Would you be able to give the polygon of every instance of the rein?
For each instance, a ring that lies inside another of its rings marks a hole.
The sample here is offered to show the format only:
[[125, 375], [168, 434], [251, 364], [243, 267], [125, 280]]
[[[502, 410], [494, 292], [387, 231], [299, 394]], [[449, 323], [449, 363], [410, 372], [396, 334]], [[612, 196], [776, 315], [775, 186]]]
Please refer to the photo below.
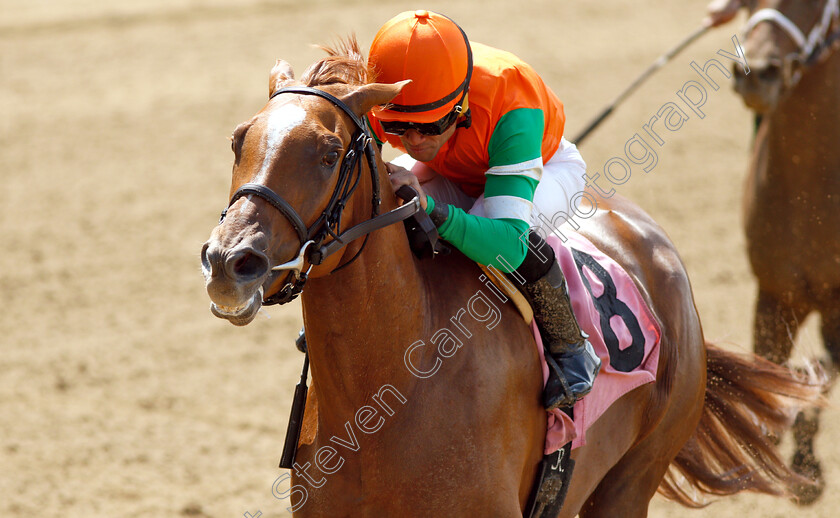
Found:
[[[379, 214], [381, 200], [378, 170], [372, 138], [366, 125], [344, 102], [329, 93], [315, 88], [299, 86], [282, 88], [271, 94], [269, 101], [281, 93], [292, 93], [317, 96], [328, 100], [350, 117], [356, 127], [349, 146], [343, 157], [336, 186], [324, 211], [311, 225], [307, 226], [294, 208], [285, 200], [267, 186], [256, 183], [247, 183], [238, 188], [231, 198], [227, 208], [222, 211], [219, 223], [224, 221], [228, 208], [241, 197], [251, 195], [264, 199], [282, 214], [292, 225], [298, 236], [300, 247], [294, 259], [271, 268], [272, 272], [289, 271], [285, 285], [276, 293], [263, 300], [263, 305], [284, 304], [296, 298], [302, 291], [312, 267], [320, 264], [328, 257], [356, 239], [365, 236], [365, 242], [353, 258], [332, 270], [334, 272], [352, 263], [361, 253], [371, 232], [409, 218], [421, 210], [420, 200], [417, 195], [405, 204], [384, 214]], [[366, 159], [370, 173], [373, 188], [370, 219], [341, 232], [341, 218], [346, 205], [360, 183], [363, 167], [361, 157]], [[333, 238], [330, 242], [324, 243], [328, 235]], [[306, 261], [311, 265], [303, 272]]]
[[832, 23], [840, 18], [840, 0], [828, 0], [824, 8], [820, 19], [814, 26], [806, 37], [796, 24], [778, 10], [771, 8], [764, 8], [757, 11], [748, 19], [743, 29], [745, 39], [758, 24], [765, 21], [773, 23], [782, 29], [785, 33], [797, 46], [797, 51], [791, 53], [783, 58], [782, 69], [784, 73], [783, 77], [786, 87], [791, 88], [801, 80], [802, 74], [802, 68], [792, 73], [793, 65], [797, 63], [807, 68], [814, 65], [840, 36], [840, 28], [829, 34]]

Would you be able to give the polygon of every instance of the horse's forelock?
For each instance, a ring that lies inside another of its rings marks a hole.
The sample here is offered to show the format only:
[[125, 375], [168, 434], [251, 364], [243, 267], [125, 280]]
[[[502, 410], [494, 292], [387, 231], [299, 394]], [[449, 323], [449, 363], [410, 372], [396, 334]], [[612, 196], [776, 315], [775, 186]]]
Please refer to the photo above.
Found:
[[313, 64], [302, 74], [301, 82], [307, 86], [320, 86], [337, 83], [353, 85], [362, 85], [370, 83], [373, 77], [366, 60], [359, 48], [355, 35], [351, 35], [338, 41], [333, 47], [327, 46], [318, 46], [329, 55]]

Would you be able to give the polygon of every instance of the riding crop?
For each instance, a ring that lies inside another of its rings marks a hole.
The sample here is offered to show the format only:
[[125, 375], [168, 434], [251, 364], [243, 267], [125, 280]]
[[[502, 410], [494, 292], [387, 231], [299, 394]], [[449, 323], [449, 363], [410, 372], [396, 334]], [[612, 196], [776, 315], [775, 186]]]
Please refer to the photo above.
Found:
[[635, 80], [623, 91], [618, 95], [614, 101], [610, 104], [596, 117], [587, 126], [572, 142], [578, 145], [598, 126], [611, 114], [618, 105], [622, 102], [646, 80], [656, 71], [662, 67], [669, 61], [706, 32], [710, 27], [710, 25], [705, 24], [693, 32], [676, 46], [661, 56], [652, 64]]

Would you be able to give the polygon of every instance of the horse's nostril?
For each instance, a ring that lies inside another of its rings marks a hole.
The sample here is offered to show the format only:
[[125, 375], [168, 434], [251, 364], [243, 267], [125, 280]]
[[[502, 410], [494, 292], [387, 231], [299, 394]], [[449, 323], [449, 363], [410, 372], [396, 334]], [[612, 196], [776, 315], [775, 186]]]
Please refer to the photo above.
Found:
[[207, 241], [203, 246], [200, 254], [202, 267], [205, 275], [212, 275], [214, 271], [218, 271], [222, 266], [222, 255], [218, 246], [211, 246], [211, 242]]
[[242, 279], [248, 279], [260, 277], [268, 270], [268, 262], [264, 255], [248, 251], [243, 251], [230, 259], [232, 276]]
[[202, 265], [205, 271], [211, 271], [211, 266], [209, 262], [207, 252], [209, 247], [209, 243], [205, 243], [202, 248], [200, 256]]

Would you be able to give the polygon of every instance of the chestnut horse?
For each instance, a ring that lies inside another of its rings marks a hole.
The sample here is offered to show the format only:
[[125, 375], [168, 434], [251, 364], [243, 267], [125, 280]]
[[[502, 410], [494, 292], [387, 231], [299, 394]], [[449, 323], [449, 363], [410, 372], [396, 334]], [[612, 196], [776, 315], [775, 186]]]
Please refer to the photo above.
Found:
[[[758, 283], [754, 328], [755, 353], [778, 363], [788, 361], [799, 325], [809, 313], [816, 312], [821, 315], [823, 340], [834, 368], [840, 367], [840, 144], [840, 51], [840, 7], [837, 0], [760, 0], [752, 3], [753, 11], [745, 29], [745, 52], [751, 71], [747, 76], [736, 66], [736, 88], [748, 106], [759, 114], [761, 122], [757, 129], [744, 197], [745, 223], [749, 259]], [[800, 494], [803, 501], [811, 501], [819, 496], [823, 484], [820, 466], [813, 452], [813, 439], [818, 427], [818, 415], [800, 415], [794, 428], [796, 447], [793, 460], [794, 470], [820, 482]]]
[[[279, 60], [270, 74], [268, 104], [233, 132], [234, 167], [229, 208], [202, 249], [202, 264], [213, 313], [240, 326], [251, 321], [265, 298], [301, 290], [312, 381], [289, 499], [297, 516], [465, 516], [522, 516], [543, 454], [547, 415], [541, 404], [542, 380], [538, 355], [529, 329], [511, 304], [498, 305], [498, 327], [489, 324], [490, 306], [470, 306], [484, 286], [478, 266], [457, 252], [432, 259], [415, 259], [401, 223], [353, 235], [354, 229], [416, 203], [401, 206], [390, 187], [379, 151], [372, 146], [362, 117], [373, 107], [389, 102], [405, 84], [375, 84], [353, 39], [310, 67], [297, 83], [288, 64]], [[689, 281], [679, 256], [661, 228], [634, 204], [616, 197], [603, 203], [583, 227], [583, 234], [627, 269], [662, 328], [658, 379], [621, 397], [588, 431], [586, 445], [572, 451], [576, 466], [562, 515], [643, 517], [656, 490], [691, 506], [698, 496], [752, 490], [781, 495], [801, 479], [784, 467], [766, 433], [787, 426], [794, 404], [811, 401], [818, 390], [799, 381], [790, 371], [758, 358], [745, 359], [705, 344]], [[438, 349], [425, 342], [465, 313], [464, 307], [475, 309], [481, 318], [459, 320], [471, 336], [459, 347], [438, 339]], [[416, 372], [406, 369], [406, 350]]]

